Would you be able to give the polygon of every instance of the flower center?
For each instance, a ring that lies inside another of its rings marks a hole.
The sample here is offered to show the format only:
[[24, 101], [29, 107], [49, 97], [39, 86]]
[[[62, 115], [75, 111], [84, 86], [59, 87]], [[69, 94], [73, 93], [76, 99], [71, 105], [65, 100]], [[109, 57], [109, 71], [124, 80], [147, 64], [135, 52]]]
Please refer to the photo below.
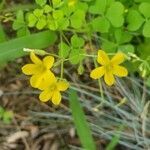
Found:
[[39, 72], [42, 73], [46, 71], [48, 69], [42, 64], [41, 63], [38, 67]]
[[112, 72], [113, 68], [112, 64], [108, 63], [110, 64], [105, 65], [105, 68], [106, 72]]

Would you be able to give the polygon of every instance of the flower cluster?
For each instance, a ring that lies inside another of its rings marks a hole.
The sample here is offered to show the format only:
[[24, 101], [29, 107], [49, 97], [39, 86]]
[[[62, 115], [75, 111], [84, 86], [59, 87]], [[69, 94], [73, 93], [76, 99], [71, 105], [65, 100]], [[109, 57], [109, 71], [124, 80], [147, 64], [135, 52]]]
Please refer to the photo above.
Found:
[[[39, 98], [42, 102], [46, 102], [50, 100], [51, 100], [53, 104], [58, 105], [61, 101], [61, 94], [60, 92], [67, 90], [69, 86], [69, 83], [65, 80], [60, 80], [55, 77], [54, 73], [50, 70], [52, 67], [54, 63], [54, 57], [50, 56], [47, 56], [42, 59], [44, 60], [42, 60], [35, 55], [33, 51], [30, 54], [30, 59], [31, 59], [33, 63], [24, 65], [22, 68], [23, 73], [27, 75], [31, 75], [30, 82], [31, 86], [35, 88], [37, 88], [42, 91], [39, 96]], [[113, 76], [123, 77], [127, 76], [128, 72], [126, 68], [120, 65], [125, 59], [125, 55], [121, 52], [119, 52], [114, 56], [110, 59], [107, 54], [104, 51], [100, 50], [98, 52], [97, 61], [101, 66], [96, 68], [90, 72], [90, 77], [94, 79], [98, 79], [104, 76], [104, 80], [106, 84], [110, 86], [114, 84], [115, 82], [115, 77]]]
[[54, 63], [54, 57], [50, 56], [47, 56], [42, 59], [44, 60], [42, 60], [35, 55], [34, 52], [31, 52], [30, 54], [30, 58], [33, 63], [24, 65], [22, 68], [23, 73], [27, 75], [31, 75], [30, 82], [31, 86], [35, 88], [37, 88], [42, 91], [39, 97], [39, 99], [43, 102], [47, 102], [48, 100], [52, 100], [52, 103], [56, 105], [58, 105], [61, 101], [61, 96], [60, 91], [64, 91], [68, 89], [69, 85], [69, 83], [68, 82], [63, 80], [59, 80], [55, 77], [54, 73], [50, 70], [52, 67]]

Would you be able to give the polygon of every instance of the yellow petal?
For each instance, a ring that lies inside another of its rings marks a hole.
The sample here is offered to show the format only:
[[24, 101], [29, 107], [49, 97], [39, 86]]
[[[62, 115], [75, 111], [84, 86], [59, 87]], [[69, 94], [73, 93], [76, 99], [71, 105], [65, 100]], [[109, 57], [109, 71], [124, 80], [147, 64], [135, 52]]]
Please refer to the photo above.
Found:
[[56, 105], [60, 105], [59, 104], [61, 100], [61, 96], [60, 92], [56, 90], [56, 91], [53, 92], [52, 99], [52, 103]]
[[51, 99], [53, 93], [49, 90], [45, 90], [42, 92], [41, 93], [39, 96], [40, 101], [45, 102], [46, 102]]
[[105, 72], [103, 65], [102, 67], [99, 67], [91, 71], [90, 76], [91, 78], [96, 79], [97, 79], [103, 76]]
[[98, 54], [97, 61], [99, 64], [104, 65], [108, 64], [110, 61], [108, 56], [104, 51], [100, 50], [98, 50]]
[[35, 74], [37, 75], [33, 75], [30, 79], [30, 82], [31, 86], [35, 88], [39, 88], [40, 83], [41, 85], [42, 80], [42, 76], [39, 74]]
[[27, 75], [32, 75], [37, 73], [38, 72], [37, 67], [35, 64], [27, 64], [22, 67], [22, 72]]
[[115, 65], [113, 68], [113, 74], [119, 77], [124, 77], [128, 75], [128, 72], [126, 68], [121, 66]]
[[114, 65], [118, 65], [122, 63], [125, 59], [125, 54], [121, 53], [123, 52], [119, 52], [111, 59], [111, 63]]
[[37, 64], [41, 64], [43, 62], [33, 53], [35, 52], [31, 52], [30, 55], [30, 59], [31, 59], [33, 63]]
[[38, 85], [38, 89], [43, 90], [44, 90], [53, 84], [56, 84], [57, 80], [55, 76], [53, 74], [51, 75], [46, 77], [45, 75], [39, 86]]
[[58, 81], [57, 86], [58, 90], [63, 91], [67, 90], [68, 86], [69, 88], [69, 83], [65, 81]]
[[115, 82], [115, 81], [114, 77], [112, 73], [107, 72], [106, 74], [105, 72], [104, 79], [105, 83], [110, 86], [114, 84]]
[[43, 59], [44, 67], [45, 65], [47, 69], [50, 69], [52, 66], [54, 62], [54, 57], [50, 56], [47, 56]]

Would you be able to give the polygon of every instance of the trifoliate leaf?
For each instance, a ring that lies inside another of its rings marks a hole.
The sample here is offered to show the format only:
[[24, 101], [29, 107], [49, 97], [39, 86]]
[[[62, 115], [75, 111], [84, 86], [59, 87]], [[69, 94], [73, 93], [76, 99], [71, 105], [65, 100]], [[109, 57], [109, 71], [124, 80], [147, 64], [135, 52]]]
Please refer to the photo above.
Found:
[[101, 45], [102, 49], [106, 49], [104, 50], [109, 53], [113, 53], [116, 52], [117, 45], [116, 44], [116, 43], [109, 41], [103, 41], [102, 43], [102, 47]]
[[42, 16], [43, 16], [43, 10], [39, 9], [35, 9], [33, 12], [34, 15], [38, 18]]
[[47, 0], [35, 0], [35, 1], [38, 5], [42, 6], [46, 4]]
[[72, 49], [70, 54], [69, 57], [70, 62], [75, 65], [76, 64], [80, 63], [80, 61], [81, 61], [86, 57], [84, 55], [85, 53], [83, 49]]
[[55, 10], [53, 13], [53, 18], [55, 19], [59, 19], [63, 18], [63, 11], [59, 10]]
[[54, 8], [59, 7], [60, 3], [61, 5], [61, 0], [52, 0], [52, 3]]
[[128, 30], [133, 31], [135, 31], [139, 29], [143, 23], [144, 22], [144, 18], [142, 16], [138, 11], [134, 10], [130, 9], [132, 10], [129, 10], [127, 18], [128, 26], [127, 25]]
[[30, 13], [28, 16], [28, 26], [30, 27], [34, 27], [37, 21], [37, 19], [34, 14]]
[[120, 44], [126, 43], [131, 41], [132, 37], [132, 35], [122, 29], [116, 29], [114, 32], [115, 38], [117, 43]]
[[90, 13], [93, 14], [104, 14], [106, 8], [107, 2], [107, 0], [98, 0], [94, 1], [94, 4], [92, 5], [90, 5], [89, 10]]
[[54, 31], [58, 29], [58, 24], [56, 20], [53, 19], [48, 22], [48, 27], [49, 29]]
[[124, 14], [124, 5], [123, 7], [122, 3], [118, 2], [113, 2], [115, 3], [112, 3], [110, 7], [109, 7], [107, 12], [106, 15], [106, 16], [114, 27], [119, 27], [123, 25], [124, 21], [123, 12]]
[[69, 54], [70, 50], [70, 48], [66, 43], [62, 42], [59, 44], [59, 53], [58, 51], [59, 56], [63, 58], [67, 58]]
[[63, 19], [58, 20], [59, 27], [57, 27], [61, 30], [63, 30], [67, 29], [68, 25], [69, 27], [69, 20], [66, 18], [61, 18]]
[[39, 19], [36, 25], [37, 29], [41, 30], [42, 29], [46, 26], [47, 22], [45, 18], [40, 18], [42, 19]]
[[80, 37], [76, 36], [78, 35], [73, 35], [71, 38], [71, 45], [75, 48], [80, 48], [84, 46], [84, 39]]
[[128, 54], [128, 52], [133, 53], [134, 53], [134, 46], [130, 44], [124, 44], [126, 45], [121, 45], [118, 47], [118, 51], [122, 51], [123, 53]]
[[72, 15], [70, 19], [71, 21], [71, 26], [76, 29], [81, 28], [82, 25], [85, 20], [85, 12], [82, 10], [76, 10], [73, 15]]
[[44, 8], [44, 12], [47, 13], [52, 12], [53, 8], [49, 5], [45, 5]]
[[150, 37], [150, 19], [147, 21], [146, 21], [143, 27], [143, 35], [146, 37]]
[[146, 17], [144, 18], [150, 18], [150, 3], [146, 2], [148, 3], [144, 2], [146, 3], [141, 3], [139, 7], [139, 11]]
[[104, 33], [108, 32], [109, 28], [110, 28], [110, 24], [108, 20], [106, 19], [108, 18], [102, 17], [96, 17], [98, 18], [94, 18], [91, 22], [92, 27], [95, 32], [99, 32]]

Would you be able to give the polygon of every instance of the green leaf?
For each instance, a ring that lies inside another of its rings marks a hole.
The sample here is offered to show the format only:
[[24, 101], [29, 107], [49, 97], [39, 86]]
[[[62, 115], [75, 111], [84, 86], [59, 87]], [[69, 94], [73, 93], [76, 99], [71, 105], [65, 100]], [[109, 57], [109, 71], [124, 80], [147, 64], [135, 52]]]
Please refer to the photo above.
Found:
[[139, 29], [144, 22], [144, 18], [142, 16], [138, 11], [134, 10], [130, 9], [132, 10], [129, 10], [127, 18], [128, 26], [127, 25], [128, 30], [133, 31], [135, 31]]
[[47, 0], [35, 0], [35, 1], [38, 5], [42, 6], [46, 4]]
[[59, 7], [60, 3], [61, 5], [61, 0], [52, 0], [52, 3], [54, 8]]
[[30, 35], [15, 39], [0, 44], [0, 63], [4, 63], [8, 61], [13, 60], [19, 57], [26, 55], [27, 53], [23, 51], [23, 48], [31, 48], [42, 49], [48, 47], [49, 45], [54, 43], [57, 37], [56, 36], [53, 32], [48, 31], [45, 31]]
[[106, 8], [107, 2], [107, 0], [98, 0], [94, 1], [94, 2], [93, 6], [92, 3], [89, 8], [89, 12], [92, 14], [104, 14]]
[[62, 42], [59, 44], [59, 53], [58, 53], [60, 57], [67, 58], [69, 54], [70, 50], [70, 48], [66, 43]]
[[69, 56], [69, 61], [74, 65], [79, 63], [86, 57], [84, 56], [85, 52], [84, 49], [72, 49]]
[[18, 30], [17, 31], [17, 37], [21, 37], [27, 35], [31, 34], [30, 33], [30, 32], [27, 27], [24, 27]]
[[38, 21], [36, 25], [36, 28], [40, 30], [44, 28], [46, 26], [47, 22], [46, 18], [43, 17], [45, 16], [41, 17]]
[[82, 145], [85, 150], [96, 150], [96, 147], [93, 139], [92, 136], [90, 129], [86, 120], [86, 118], [82, 109], [80, 105], [76, 91], [72, 90], [70, 90], [69, 96], [70, 108], [72, 112], [72, 116], [74, 121], [74, 123], [76, 127], [78, 135], [80, 139]]
[[61, 10], [57, 10], [53, 11], [53, 18], [55, 19], [59, 19], [63, 18], [63, 11]]
[[117, 44], [113, 42], [109, 41], [102, 41], [102, 49], [103, 49], [108, 53], [112, 53], [116, 52]]
[[72, 16], [70, 17], [71, 25], [73, 28], [77, 29], [81, 28], [81, 25], [82, 27], [84, 20], [85, 22], [85, 12], [82, 10], [76, 10]]
[[34, 15], [38, 18], [43, 16], [43, 10], [39, 9], [35, 9], [33, 12]]
[[95, 32], [107, 33], [109, 31], [110, 25], [109, 21], [104, 17], [96, 17], [98, 18], [94, 18], [91, 22], [92, 27]]
[[19, 10], [16, 15], [16, 18], [13, 23], [13, 29], [16, 30], [17, 30], [25, 26], [24, 15], [24, 14], [22, 10]]
[[128, 32], [127, 32], [122, 29], [116, 29], [114, 32], [115, 37], [116, 41], [118, 44], [122, 44], [125, 43], [130, 42], [133, 36]]
[[139, 11], [146, 17], [144, 18], [150, 18], [150, 3], [143, 2], [145, 3], [141, 3], [139, 7]]
[[35, 15], [31, 13], [28, 15], [28, 26], [30, 27], [34, 27], [37, 21], [37, 19]]
[[45, 13], [49, 13], [52, 12], [53, 8], [49, 5], [45, 5], [44, 7], [44, 11]]
[[128, 52], [133, 53], [134, 53], [134, 46], [130, 44], [123, 44], [125, 45], [121, 45], [118, 47], [118, 51], [121, 51], [125, 53], [126, 54], [128, 54]]
[[147, 21], [146, 21], [143, 27], [143, 35], [146, 37], [150, 37], [150, 19]]
[[84, 42], [85, 42], [83, 38], [76, 36], [78, 35], [73, 35], [71, 38], [71, 45], [75, 48], [80, 48], [84, 46]]
[[115, 3], [112, 3], [110, 7], [109, 7], [107, 11], [106, 16], [114, 27], [121, 27], [123, 25], [124, 21], [123, 12], [124, 14], [124, 5], [123, 7], [122, 3], [118, 2], [113, 2]]

